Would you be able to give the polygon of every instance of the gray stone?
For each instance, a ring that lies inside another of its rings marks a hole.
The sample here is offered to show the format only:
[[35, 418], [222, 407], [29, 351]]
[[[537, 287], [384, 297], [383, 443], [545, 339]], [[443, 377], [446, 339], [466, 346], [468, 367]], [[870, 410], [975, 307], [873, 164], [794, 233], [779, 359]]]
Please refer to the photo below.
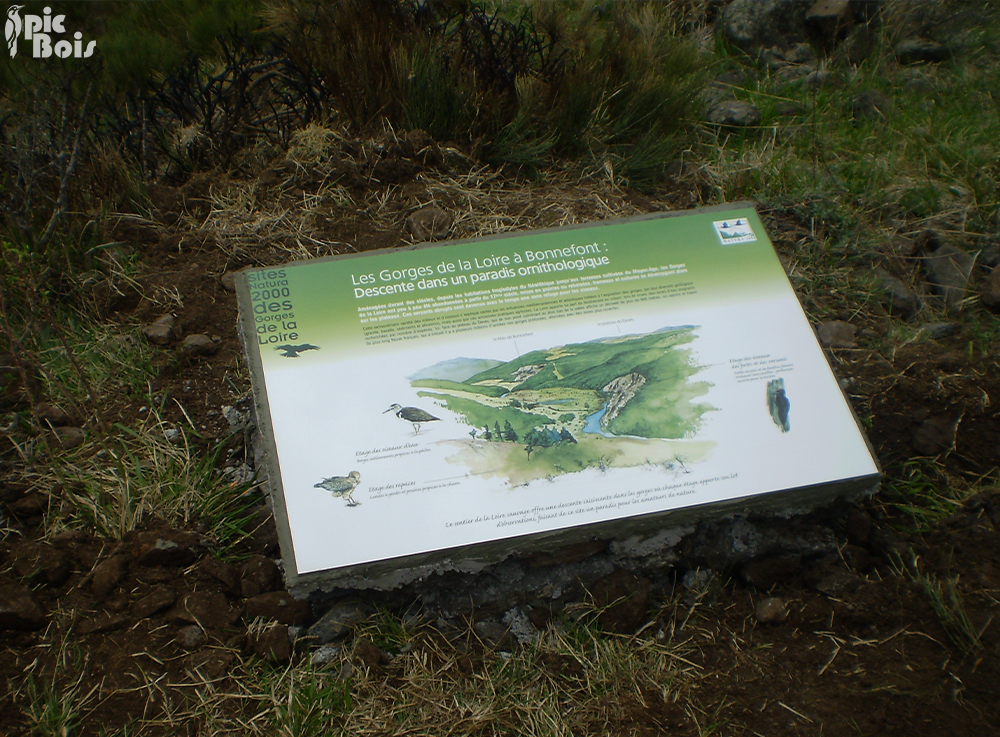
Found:
[[994, 268], [1000, 265], [1000, 241], [993, 241], [989, 242], [980, 249], [979, 253], [978, 262], [987, 267]]
[[752, 103], [736, 100], [720, 101], [710, 108], [706, 117], [709, 122], [717, 125], [735, 127], [745, 127], [758, 125], [761, 120], [761, 113]]
[[958, 419], [946, 416], [935, 416], [924, 420], [915, 432], [913, 440], [913, 447], [923, 455], [936, 455], [952, 449], [955, 443], [958, 423]]
[[176, 316], [170, 314], [166, 314], [159, 317], [152, 323], [143, 327], [141, 331], [149, 342], [158, 345], [166, 345], [178, 337], [180, 333], [180, 328]]
[[176, 636], [175, 640], [179, 646], [187, 650], [195, 650], [207, 643], [207, 636], [200, 626], [194, 625], [190, 625], [181, 628]]
[[856, 122], [873, 121], [883, 122], [887, 119], [891, 105], [889, 100], [885, 94], [879, 91], [864, 91], [855, 96], [852, 101], [852, 117]]
[[832, 38], [843, 28], [851, 22], [850, 7], [850, 0], [815, 0], [805, 14], [805, 21], [822, 33]]
[[945, 61], [951, 57], [951, 51], [945, 46], [937, 42], [921, 38], [909, 38], [899, 42], [894, 48], [894, 52], [899, 63], [906, 65], [918, 63], [933, 63]]
[[720, 31], [725, 39], [739, 48], [747, 51], [766, 46], [804, 40], [804, 17], [807, 9], [804, 4], [795, 0], [734, 0], [724, 8], [719, 21]]
[[905, 318], [913, 315], [917, 308], [918, 303], [915, 292], [907, 287], [902, 281], [880, 268], [875, 268], [874, 273], [879, 281], [882, 291], [882, 303], [890, 314], [898, 315]]
[[72, 449], [80, 446], [84, 444], [86, 440], [86, 433], [82, 428], [76, 427], [56, 427], [51, 431], [51, 436], [55, 444], [60, 448], [64, 450]]
[[513, 607], [504, 614], [503, 618], [503, 622], [508, 626], [510, 634], [522, 645], [526, 645], [537, 641], [538, 635], [538, 631], [523, 610], [517, 607]]
[[788, 614], [785, 602], [782, 598], [776, 597], [767, 597], [759, 601], [755, 608], [755, 614], [757, 621], [763, 624], [779, 624], [787, 620]]
[[843, 321], [828, 321], [817, 325], [817, 334], [822, 344], [834, 348], [855, 348], [856, 344], [855, 340], [856, 330], [855, 326]]
[[116, 589], [128, 570], [129, 557], [125, 555], [115, 555], [102, 562], [94, 569], [91, 579], [91, 591], [98, 600], [103, 599]]
[[171, 589], [165, 586], [158, 586], [144, 597], [136, 601], [132, 606], [132, 614], [138, 618], [147, 618], [167, 609], [175, 603], [176, 599], [176, 593]]
[[981, 290], [981, 299], [984, 305], [992, 310], [1000, 310], [1000, 266], [995, 266], [986, 280]]
[[975, 257], [950, 244], [946, 244], [941, 246], [930, 255], [923, 258], [923, 263], [928, 279], [935, 293], [943, 296], [947, 307], [957, 311], [961, 310], [975, 263]]
[[307, 636], [312, 643], [323, 645], [336, 641], [347, 635], [357, 623], [367, 618], [373, 611], [370, 605], [357, 601], [340, 601], [332, 607], [308, 629]]
[[784, 57], [786, 61], [792, 64], [814, 64], [818, 58], [815, 49], [808, 43], [797, 43], [784, 52]]
[[446, 212], [436, 205], [431, 205], [418, 210], [406, 218], [405, 226], [413, 241], [420, 242], [439, 240], [447, 237], [451, 229], [452, 219]]
[[921, 333], [932, 339], [942, 339], [948, 337], [957, 333], [959, 329], [959, 325], [953, 322], [940, 322], [938, 323], [930, 323], [920, 327]]
[[8, 629], [21, 630], [36, 630], [45, 626], [46, 622], [45, 614], [40, 605], [31, 594], [30, 590], [23, 586], [11, 583], [0, 583], [0, 630]]
[[323, 645], [314, 650], [310, 656], [310, 665], [315, 666], [324, 666], [330, 663], [339, 656], [341, 650], [339, 646]]
[[210, 356], [215, 354], [219, 348], [218, 343], [208, 336], [204, 334], [193, 334], [188, 336], [181, 342], [180, 347], [181, 352], [189, 356]]

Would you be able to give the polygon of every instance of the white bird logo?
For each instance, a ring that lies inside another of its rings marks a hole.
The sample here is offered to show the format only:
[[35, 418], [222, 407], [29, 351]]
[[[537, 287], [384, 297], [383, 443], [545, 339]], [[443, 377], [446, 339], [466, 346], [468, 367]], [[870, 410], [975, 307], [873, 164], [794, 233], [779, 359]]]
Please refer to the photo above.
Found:
[[5, 25], [5, 35], [11, 59], [15, 57], [17, 52], [17, 41], [21, 34], [22, 28], [22, 22], [18, 12], [24, 5], [13, 5], [9, 7], [7, 14], [8, 18]]

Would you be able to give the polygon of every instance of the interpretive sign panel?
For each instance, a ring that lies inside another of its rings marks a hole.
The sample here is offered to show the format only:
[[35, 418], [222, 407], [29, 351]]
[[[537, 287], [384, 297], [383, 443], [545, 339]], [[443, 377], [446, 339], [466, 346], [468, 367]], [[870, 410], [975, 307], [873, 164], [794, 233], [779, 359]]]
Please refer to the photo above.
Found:
[[246, 271], [239, 285], [241, 317], [262, 428], [270, 449], [269, 470], [289, 582], [320, 572], [363, 572], [373, 564], [417, 562], [422, 555], [498, 549], [495, 543], [525, 536], [559, 539], [558, 531], [593, 531], [606, 523], [665, 518], [683, 509], [725, 506], [771, 496], [807, 501], [872, 486], [878, 467], [752, 206], [742, 206], [523, 233], [498, 238], [361, 254]]

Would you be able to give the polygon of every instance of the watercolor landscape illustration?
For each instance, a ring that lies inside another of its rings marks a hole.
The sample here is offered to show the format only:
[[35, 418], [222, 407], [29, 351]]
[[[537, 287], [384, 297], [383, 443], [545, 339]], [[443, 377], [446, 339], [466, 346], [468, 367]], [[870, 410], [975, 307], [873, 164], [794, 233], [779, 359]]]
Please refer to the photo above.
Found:
[[454, 358], [423, 369], [408, 378], [420, 397], [430, 398], [457, 415], [469, 428], [468, 438], [450, 441], [457, 449], [448, 461], [463, 465], [476, 475], [505, 478], [513, 486], [594, 468], [602, 471], [646, 464], [659, 465], [684, 473], [688, 465], [705, 459], [715, 443], [695, 438], [704, 414], [716, 409], [700, 400], [712, 385], [693, 378], [701, 370], [687, 345], [696, 339], [696, 326], [667, 327], [650, 333], [616, 336], [529, 352], [507, 362], [480, 358]]

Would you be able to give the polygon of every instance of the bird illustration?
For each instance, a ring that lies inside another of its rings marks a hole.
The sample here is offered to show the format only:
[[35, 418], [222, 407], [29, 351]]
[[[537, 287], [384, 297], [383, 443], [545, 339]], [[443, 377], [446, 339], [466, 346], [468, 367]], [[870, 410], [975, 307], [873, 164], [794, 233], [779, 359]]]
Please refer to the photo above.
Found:
[[299, 353], [309, 350], [318, 350], [320, 347], [308, 344], [295, 345], [297, 346], [285, 345], [275, 347], [275, 350], [279, 350], [282, 351], [282, 357], [291, 358], [295, 358], [299, 357]]
[[353, 499], [352, 494], [360, 480], [360, 473], [356, 471], [352, 471], [347, 477], [339, 476], [329, 477], [314, 485], [314, 488], [321, 488], [331, 492], [334, 497], [340, 497], [344, 499], [349, 507], [358, 506], [360, 503]]
[[413, 407], [403, 407], [395, 402], [386, 410], [383, 413], [393, 412], [397, 417], [413, 424], [415, 435], [419, 433], [420, 425], [427, 422], [436, 421], [440, 419], [419, 408]]
[[8, 18], [5, 25], [5, 34], [10, 56], [12, 58], [16, 57], [17, 49], [17, 43], [22, 31], [22, 22], [18, 11], [25, 6], [21, 5], [13, 5], [8, 8], [7, 16]]
[[767, 389], [767, 399], [769, 411], [775, 424], [780, 428], [782, 432], [789, 432], [790, 428], [789, 418], [790, 402], [786, 395], [783, 379], [779, 378], [768, 382]]

